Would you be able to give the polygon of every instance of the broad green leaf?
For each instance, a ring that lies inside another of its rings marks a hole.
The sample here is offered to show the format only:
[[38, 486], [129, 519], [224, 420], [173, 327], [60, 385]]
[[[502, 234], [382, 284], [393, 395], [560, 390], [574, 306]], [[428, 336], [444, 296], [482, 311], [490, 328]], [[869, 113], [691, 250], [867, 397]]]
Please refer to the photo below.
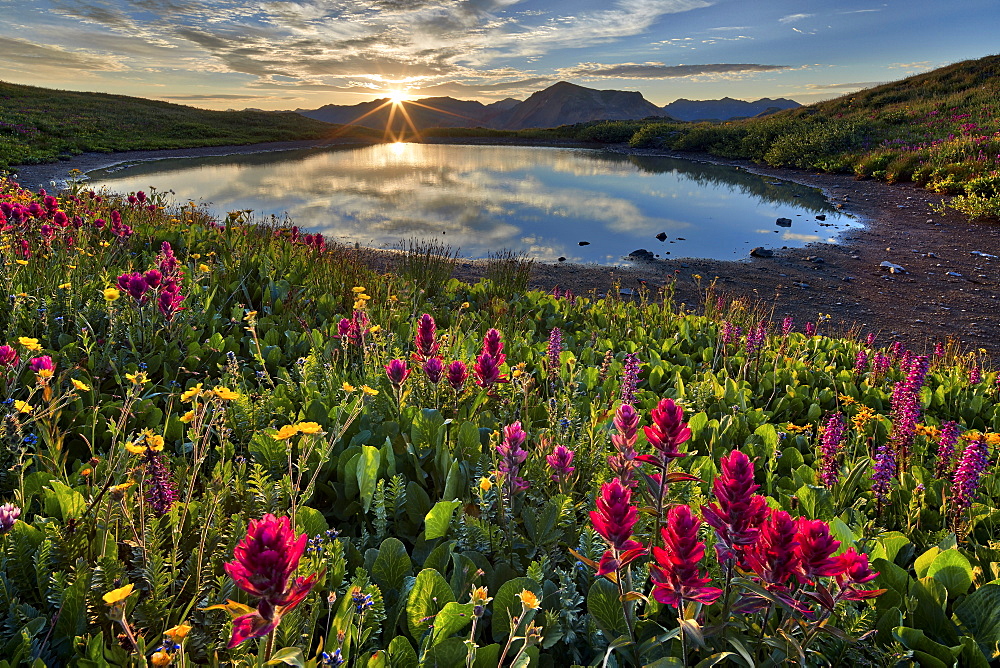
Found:
[[950, 549], [942, 552], [936, 557], [927, 570], [927, 575], [946, 587], [951, 597], [955, 597], [966, 593], [973, 582], [973, 570], [970, 561], [956, 549]]
[[321, 534], [329, 529], [329, 525], [325, 517], [320, 511], [308, 506], [300, 506], [296, 512], [296, 523], [299, 529], [311, 537]]
[[1000, 655], [998, 648], [1000, 644], [1000, 585], [986, 584], [971, 593], [955, 606], [954, 614], [971, 633], [979, 646], [991, 662]]
[[85, 510], [87, 504], [82, 494], [61, 482], [57, 480], [51, 480], [49, 484], [52, 496], [57, 502], [61, 519], [64, 521], [74, 518], [79, 518]]
[[436, 666], [442, 668], [449, 666], [459, 668], [465, 665], [468, 649], [463, 638], [455, 637], [446, 639], [440, 643], [429, 648], [424, 657], [422, 665], [430, 667]]
[[418, 668], [418, 658], [415, 650], [409, 640], [404, 636], [397, 636], [389, 643], [388, 650], [390, 665], [394, 668]]
[[934, 560], [942, 551], [939, 547], [933, 546], [918, 557], [917, 558], [914, 563], [914, 570], [918, 579], [928, 576], [928, 570], [931, 564]]
[[876, 540], [876, 545], [870, 555], [872, 559], [881, 558], [890, 562], [894, 562], [899, 551], [911, 543], [906, 536], [899, 532], [894, 531], [882, 534]]
[[492, 644], [477, 649], [473, 668], [495, 668], [498, 666], [501, 647], [499, 644]]
[[603, 577], [596, 580], [592, 585], [587, 596], [587, 609], [605, 636], [611, 638], [628, 633], [628, 629], [624, 615], [622, 603], [619, 599], [618, 587]]
[[437, 645], [463, 629], [470, 624], [474, 615], [474, 605], [470, 603], [462, 604], [455, 602], [450, 602], [439, 612], [434, 621], [431, 645]]
[[433, 623], [437, 614], [447, 603], [454, 602], [454, 596], [450, 587], [445, 579], [438, 571], [431, 569], [424, 569], [417, 575], [416, 580], [408, 598], [406, 612], [407, 616], [408, 628], [413, 639], [420, 643], [424, 634]]
[[461, 504], [460, 500], [457, 499], [449, 501], [438, 501], [425, 517], [425, 540], [431, 540], [442, 537], [446, 535], [453, 513]]
[[273, 665], [284, 664], [304, 668], [305, 664], [304, 658], [301, 649], [298, 648], [286, 647], [275, 652], [272, 657], [265, 665]]
[[380, 460], [380, 454], [379, 449], [372, 446], [364, 445], [357, 466], [357, 480], [364, 511], [368, 512], [375, 492]]
[[411, 560], [403, 543], [395, 537], [389, 537], [384, 540], [380, 546], [378, 553], [371, 570], [372, 581], [379, 586], [384, 595], [393, 590], [398, 591], [402, 590], [405, 578], [412, 573], [412, 565]]

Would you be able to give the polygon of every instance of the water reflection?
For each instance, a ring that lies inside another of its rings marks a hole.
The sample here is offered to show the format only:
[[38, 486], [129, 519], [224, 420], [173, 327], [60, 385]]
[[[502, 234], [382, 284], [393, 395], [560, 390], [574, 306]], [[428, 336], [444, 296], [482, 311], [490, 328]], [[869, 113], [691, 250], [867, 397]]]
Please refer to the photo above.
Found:
[[[162, 161], [138, 164], [123, 170], [91, 173], [94, 184], [123, 192], [151, 187], [174, 191], [179, 199], [205, 201], [219, 216], [236, 209], [252, 209], [260, 216], [285, 216], [301, 226], [344, 241], [388, 247], [407, 237], [439, 238], [472, 258], [503, 248], [522, 250], [539, 260], [550, 261], [562, 256], [577, 262], [615, 263], [638, 247], [674, 257], [740, 258], [754, 245], [797, 245], [831, 236], [853, 222], [842, 216], [816, 190], [749, 174], [741, 169], [675, 159], [629, 156], [589, 150], [526, 147], [389, 144], [373, 146]], [[772, 230], [777, 217], [793, 218], [795, 227], [763, 240], [758, 230]], [[814, 217], [819, 212], [828, 216], [825, 229]], [[661, 231], [669, 237], [664, 243], [654, 239]]]

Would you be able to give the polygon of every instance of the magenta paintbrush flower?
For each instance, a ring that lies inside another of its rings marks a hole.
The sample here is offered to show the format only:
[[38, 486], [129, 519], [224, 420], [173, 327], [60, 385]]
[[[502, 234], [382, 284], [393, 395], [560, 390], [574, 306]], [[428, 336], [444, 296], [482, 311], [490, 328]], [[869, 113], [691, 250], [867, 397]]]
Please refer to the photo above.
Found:
[[265, 636], [278, 626], [282, 615], [292, 609], [302, 601], [316, 582], [317, 573], [305, 578], [299, 577], [291, 580], [308, 541], [306, 533], [296, 536], [288, 518], [266, 514], [261, 520], [251, 520], [245, 537], [234, 549], [234, 561], [225, 564], [224, 568], [240, 588], [252, 595], [261, 598], [256, 611], [233, 619], [233, 635], [227, 647], [235, 647], [247, 639]]
[[477, 357], [473, 367], [473, 371], [477, 384], [485, 389], [489, 389], [494, 384], [507, 382], [507, 378], [502, 375], [500, 368], [504, 356], [496, 357], [488, 353], [484, 352]]
[[527, 436], [519, 421], [503, 427], [503, 433], [504, 437], [502, 442], [495, 447], [499, 457], [498, 466], [498, 473], [508, 497], [512, 498], [516, 492], [523, 491], [530, 486], [528, 482], [519, 476], [520, 467], [529, 454], [522, 447], [526, 441]]
[[443, 375], [444, 369], [442, 362], [438, 357], [429, 357], [423, 363], [422, 368], [427, 379], [431, 384], [436, 385], [441, 381]]
[[398, 388], [409, 376], [411, 372], [404, 360], [398, 359], [392, 359], [385, 367], [386, 374], [391, 384]]
[[683, 409], [671, 399], [662, 399], [650, 413], [654, 425], [643, 428], [649, 442], [657, 451], [657, 455], [651, 456], [640, 456], [638, 460], [665, 468], [671, 459], [683, 457], [687, 454], [679, 452], [677, 447], [691, 438], [691, 431], [683, 417]]
[[494, 358], [498, 359], [498, 365], [502, 365], [505, 360], [505, 356], [503, 353], [503, 345], [500, 332], [492, 327], [484, 337], [483, 346], [481, 352], [489, 355]]
[[416, 350], [414, 354], [415, 359], [422, 360], [435, 356], [440, 346], [435, 340], [436, 326], [434, 318], [429, 314], [425, 313], [419, 319], [414, 343]]
[[632, 405], [623, 402], [617, 410], [613, 423], [617, 432], [611, 435], [611, 440], [616, 452], [608, 457], [609, 466], [613, 475], [617, 477], [625, 484], [631, 487], [635, 487], [634, 473], [637, 465], [635, 461], [637, 456], [635, 448], [637, 438], [639, 415]]
[[610, 547], [601, 558], [597, 574], [601, 576], [616, 571], [645, 552], [640, 543], [631, 539], [633, 529], [638, 520], [638, 510], [631, 502], [631, 489], [616, 478], [609, 483], [603, 484], [596, 501], [596, 510], [589, 513], [595, 531], [607, 541]]
[[466, 364], [459, 360], [455, 360], [448, 365], [447, 370], [447, 380], [452, 389], [457, 393], [462, 391], [468, 378], [468, 372]]
[[12, 367], [18, 364], [20, 358], [18, 352], [12, 347], [8, 345], [0, 346], [0, 366]]
[[30, 359], [29, 368], [41, 378], [48, 378], [54, 375], [54, 363], [51, 356], [46, 355]]
[[0, 505], [0, 535], [10, 530], [21, 515], [21, 509], [13, 504], [11, 503]]
[[858, 601], [877, 597], [886, 590], [863, 590], [857, 587], [858, 584], [863, 584], [876, 578], [880, 573], [872, 571], [869, 565], [867, 555], [857, 553], [852, 546], [836, 557], [839, 572], [836, 576], [836, 580], [840, 588], [840, 592], [836, 596], [836, 600], [847, 600]]
[[661, 530], [664, 547], [652, 547], [655, 564], [650, 567], [650, 576], [653, 582], [653, 597], [659, 602], [681, 610], [688, 601], [696, 601], [709, 606], [723, 593], [721, 589], [708, 586], [711, 579], [703, 575], [699, 563], [705, 554], [705, 544], [697, 538], [701, 521], [691, 511], [690, 507], [683, 505], [671, 508], [667, 515], [667, 526]]
[[761, 527], [758, 538], [746, 558], [751, 568], [767, 586], [781, 588], [790, 578], [801, 574], [801, 567], [798, 552], [799, 541], [796, 521], [786, 512], [770, 509], [770, 514]]
[[546, 456], [546, 461], [549, 467], [553, 471], [551, 478], [554, 482], [559, 482], [568, 478], [575, 471], [575, 467], [571, 465], [575, 455], [575, 452], [561, 445], [557, 445], [554, 449], [552, 454]]
[[724, 563], [736, 560], [743, 564], [745, 550], [756, 541], [761, 525], [768, 515], [768, 509], [764, 497], [753, 493], [760, 487], [754, 481], [754, 468], [748, 457], [739, 450], [734, 450], [720, 460], [721, 473], [713, 480], [713, 491], [716, 501], [701, 508], [706, 523], [713, 527], [717, 540], [715, 547], [719, 561]]
[[824, 432], [821, 439], [820, 452], [820, 465], [819, 478], [823, 485], [829, 488], [836, 484], [839, 479], [839, 461], [845, 426], [845, 420], [843, 415], [838, 412], [830, 414], [826, 422]]
[[840, 546], [840, 542], [831, 536], [829, 524], [821, 520], [811, 520], [804, 518], [799, 518], [797, 535], [798, 545], [796, 549], [801, 569], [801, 577], [804, 581], [815, 582], [818, 577], [828, 577], [836, 575], [842, 571], [841, 565], [833, 555]]

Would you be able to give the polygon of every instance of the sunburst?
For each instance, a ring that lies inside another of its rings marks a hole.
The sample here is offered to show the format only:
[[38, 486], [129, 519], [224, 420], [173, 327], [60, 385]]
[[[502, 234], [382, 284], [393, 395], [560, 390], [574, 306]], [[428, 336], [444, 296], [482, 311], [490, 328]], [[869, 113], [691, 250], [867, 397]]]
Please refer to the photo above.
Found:
[[[467, 118], [466, 116], [427, 105], [415, 100], [415, 96], [407, 90], [399, 89], [386, 89], [384, 93], [384, 101], [379, 105], [346, 124], [338, 134], [343, 133], [363, 119], [388, 107], [388, 116], [383, 136], [387, 140], [393, 142], [400, 142], [406, 139], [407, 125], [415, 140], [420, 141], [420, 133], [406, 108], [411, 105], [428, 109], [460, 118]], [[398, 131], [394, 130], [394, 123], [397, 113], [402, 117], [403, 123]]]

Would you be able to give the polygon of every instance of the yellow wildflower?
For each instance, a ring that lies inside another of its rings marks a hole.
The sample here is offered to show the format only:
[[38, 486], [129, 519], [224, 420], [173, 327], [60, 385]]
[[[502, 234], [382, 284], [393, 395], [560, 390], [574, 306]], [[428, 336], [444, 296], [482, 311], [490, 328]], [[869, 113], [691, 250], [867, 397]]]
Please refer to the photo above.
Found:
[[378, 390], [376, 390], [367, 385], [362, 385], [361, 389], [363, 393], [370, 396], [374, 396], [378, 394]]
[[348, 393], [354, 392], [356, 388], [345, 381], [342, 385], [343, 392], [344, 391]]
[[366, 307], [366, 301], [361, 299], [357, 299], [352, 306], [356, 310], [364, 310]]
[[285, 425], [279, 429], [277, 433], [273, 435], [273, 438], [277, 440], [286, 440], [294, 436], [298, 433], [299, 429], [297, 425]]
[[57, 287], [60, 289], [69, 289], [72, 287], [70, 282], [66, 282], [66, 283], [61, 284]]
[[479, 489], [484, 493], [488, 492], [492, 488], [493, 484], [491, 480], [486, 477], [481, 477], [479, 485]]
[[538, 597], [532, 591], [525, 589], [518, 595], [525, 610], [535, 610], [539, 608], [540, 604]]
[[184, 639], [188, 633], [192, 630], [192, 626], [185, 623], [183, 623], [164, 631], [164, 635], [170, 638], [173, 642], [178, 643]]
[[184, 415], [179, 418], [182, 423], [189, 423], [194, 420], [195, 414], [193, 410], [188, 410]]
[[365, 292], [366, 292], [366, 288], [361, 286], [357, 286], [352, 288], [352, 292], [356, 294], [361, 294]]
[[195, 253], [196, 254], [191, 254], [191, 258], [196, 260], [201, 258], [201, 254]]
[[125, 378], [132, 382], [133, 384], [140, 385], [145, 384], [148, 380], [148, 375], [144, 372], [140, 371], [133, 374], [129, 373], [125, 374]]
[[302, 422], [297, 425], [297, 429], [299, 433], [306, 434], [316, 434], [322, 432], [322, 427], [318, 423], [314, 422]]
[[147, 430], [144, 433], [146, 446], [151, 450], [156, 451], [162, 451], [164, 446], [164, 440], [163, 436], [155, 434]]
[[204, 272], [202, 273], [207, 273], [211, 270], [207, 264], [201, 263], [199, 266], [199, 271]]
[[75, 389], [82, 391], [90, 391], [91, 387], [84, 383], [76, 379], [71, 379], [71, 382]]
[[850, 396], [842, 394], [838, 396], [838, 400], [843, 404], [848, 406], [858, 404], [858, 401], [854, 398]]
[[180, 398], [182, 402], [188, 402], [202, 394], [202, 383], [199, 383], [194, 386], [190, 388], [183, 393]]
[[39, 343], [38, 339], [27, 337], [18, 337], [18, 343], [29, 351], [38, 351], [42, 350], [42, 346]]
[[106, 301], [113, 302], [120, 298], [121, 293], [118, 289], [114, 288], [108, 288], [101, 291]]
[[113, 486], [109, 490], [113, 496], [122, 497], [127, 490], [131, 487], [136, 484], [135, 481], [130, 480], [125, 483]]
[[29, 413], [33, 410], [33, 406], [24, 401], [18, 400], [14, 400], [14, 406], [17, 411], [21, 413]]
[[158, 650], [151, 655], [150, 659], [150, 663], [157, 668], [170, 665], [172, 658], [170, 654], [162, 650]]
[[17, 264], [24, 265], [28, 265], [28, 260], [18, 259], [16, 261]]
[[465, 309], [469, 308], [470, 307], [470, 303], [466, 301], [461, 304], [460, 308]]
[[381, 327], [378, 325], [374, 325], [369, 329], [369, 333], [373, 334], [377, 334], [381, 331]]
[[391, 295], [388, 297], [388, 301], [393, 302], [398, 302], [399, 300], [397, 295]]
[[875, 411], [869, 407], [864, 405], [860, 405], [858, 411], [852, 419], [852, 422], [856, 430], [863, 431], [868, 422], [875, 418]]
[[132, 593], [134, 585], [130, 584], [113, 590], [103, 595], [103, 599], [106, 604], [113, 606], [122, 602]]
[[358, 300], [362, 300], [367, 301], [371, 299], [371, 296], [366, 294], [358, 294], [357, 297]]
[[234, 400], [239, 398], [239, 394], [223, 386], [219, 386], [214, 389], [213, 393], [219, 398], [223, 400], [229, 401]]

